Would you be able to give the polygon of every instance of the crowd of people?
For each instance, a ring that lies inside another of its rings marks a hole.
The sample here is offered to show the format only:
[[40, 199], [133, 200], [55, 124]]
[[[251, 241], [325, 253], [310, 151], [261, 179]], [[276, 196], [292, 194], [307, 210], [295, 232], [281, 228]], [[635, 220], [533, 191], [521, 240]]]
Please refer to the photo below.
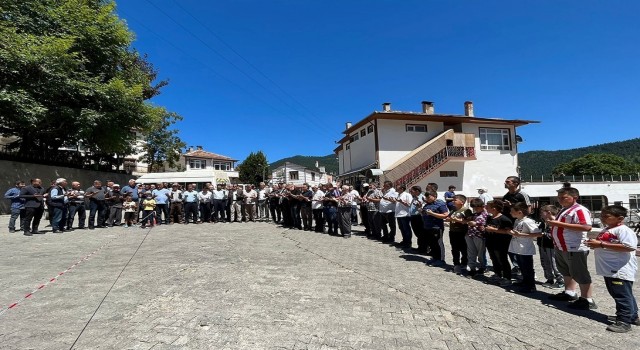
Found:
[[[407, 187], [386, 181], [381, 185], [362, 183], [357, 190], [352, 186], [328, 183], [317, 186], [285, 184], [281, 183], [269, 186], [206, 184], [198, 192], [194, 183], [184, 188], [178, 184], [138, 184], [132, 179], [123, 187], [110, 181], [94, 181], [93, 185], [83, 190], [80, 182], [59, 178], [45, 189], [40, 179], [32, 179], [29, 185], [19, 180], [4, 196], [11, 201], [10, 232], [22, 231], [27, 236], [43, 233], [39, 228], [41, 219], [46, 211], [54, 234], [75, 229], [91, 229], [117, 226], [146, 228], [155, 225], [248, 222], [262, 221], [275, 223], [289, 229], [310, 231], [348, 238], [352, 236], [352, 226], [360, 224], [366, 236], [429, 256], [428, 265], [447, 268], [461, 276], [483, 280], [523, 293], [535, 293], [534, 255], [539, 254], [547, 287], [561, 289], [559, 293], [550, 295], [549, 299], [569, 302], [568, 308], [587, 310], [598, 308], [592, 296], [592, 280], [587, 264], [587, 255], [594, 250], [597, 273], [604, 276], [607, 289], [616, 302], [616, 315], [611, 317], [607, 331], [628, 332], [632, 324], [639, 325], [638, 308], [632, 292], [637, 266], [635, 255], [637, 240], [635, 233], [623, 223], [628, 211], [619, 205], [605, 206], [601, 211], [601, 220], [606, 226], [596, 239], [588, 239], [587, 233], [592, 229], [591, 212], [578, 203], [579, 191], [567, 184], [558, 190], [559, 207], [548, 205], [538, 208], [534, 221], [529, 197], [520, 188], [520, 178], [512, 176], [505, 180], [506, 193], [499, 199], [494, 199], [485, 188], [478, 188], [478, 195], [471, 198], [455, 193], [455, 186], [450, 186], [442, 199], [438, 198], [438, 185], [430, 182], [424, 190], [419, 186]], [[452, 265], [446, 263], [444, 242], [445, 224], [449, 229]], [[487, 277], [490, 258], [493, 274]], [[400, 241], [396, 242], [396, 232], [400, 231]], [[414, 236], [417, 246], [413, 248]]]

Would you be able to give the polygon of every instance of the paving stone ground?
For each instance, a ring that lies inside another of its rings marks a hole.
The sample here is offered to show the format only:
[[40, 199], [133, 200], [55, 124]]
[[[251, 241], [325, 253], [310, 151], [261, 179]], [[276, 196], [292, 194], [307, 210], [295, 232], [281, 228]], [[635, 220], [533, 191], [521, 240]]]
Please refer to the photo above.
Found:
[[[117, 228], [76, 231], [60, 234], [48, 233], [31, 237], [3, 232], [0, 238], [0, 349], [119, 349], [526, 349], [640, 349], [640, 327], [627, 334], [615, 334], [605, 331], [607, 314], [614, 314], [614, 303], [607, 294], [601, 277], [595, 277], [595, 299], [600, 307], [594, 312], [577, 312], [566, 308], [564, 303], [547, 302], [548, 294], [558, 292], [539, 286], [537, 293], [525, 296], [512, 293], [502, 288], [458, 276], [444, 269], [425, 266], [425, 258], [357, 235], [350, 239], [283, 228], [267, 223], [158, 226], [150, 230]], [[91, 256], [11, 309], [5, 308], [93, 252]], [[5, 228], [9, 217], [1, 216], [0, 227]]]

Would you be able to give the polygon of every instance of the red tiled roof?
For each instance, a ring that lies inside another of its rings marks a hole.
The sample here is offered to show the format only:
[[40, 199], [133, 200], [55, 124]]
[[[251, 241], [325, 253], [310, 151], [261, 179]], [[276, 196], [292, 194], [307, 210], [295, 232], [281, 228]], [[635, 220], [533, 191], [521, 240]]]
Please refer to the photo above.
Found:
[[202, 150], [196, 150], [194, 151], [188, 152], [183, 155], [186, 157], [202, 158], [209, 159], [221, 160], [234, 161], [238, 161], [229, 157]]

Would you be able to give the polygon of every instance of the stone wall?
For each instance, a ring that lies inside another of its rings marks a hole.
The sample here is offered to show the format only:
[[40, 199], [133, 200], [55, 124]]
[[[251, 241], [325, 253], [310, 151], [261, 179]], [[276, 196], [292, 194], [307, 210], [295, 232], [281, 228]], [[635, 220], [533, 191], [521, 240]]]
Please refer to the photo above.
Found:
[[[132, 176], [130, 175], [71, 168], [10, 161], [0, 160], [0, 191], [4, 194], [9, 189], [15, 185], [15, 181], [20, 180], [24, 181], [28, 185], [31, 178], [40, 178], [43, 183], [43, 187], [48, 187], [50, 182], [58, 178], [66, 178], [69, 182], [69, 186], [72, 181], [79, 181], [83, 189], [90, 187], [94, 180], [101, 180], [104, 184], [107, 179], [112, 180], [122, 186], [126, 185]], [[3, 198], [0, 202], [0, 213], [4, 214], [9, 213], [10, 201]]]

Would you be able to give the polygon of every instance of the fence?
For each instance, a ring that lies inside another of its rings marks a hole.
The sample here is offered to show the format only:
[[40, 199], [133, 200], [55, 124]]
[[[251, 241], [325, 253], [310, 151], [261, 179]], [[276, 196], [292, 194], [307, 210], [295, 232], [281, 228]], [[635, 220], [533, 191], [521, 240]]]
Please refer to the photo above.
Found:
[[568, 182], [572, 183], [579, 182], [629, 182], [640, 181], [640, 174], [618, 175], [608, 175], [602, 174], [600, 175], [535, 175], [525, 175], [521, 176], [522, 182]]

